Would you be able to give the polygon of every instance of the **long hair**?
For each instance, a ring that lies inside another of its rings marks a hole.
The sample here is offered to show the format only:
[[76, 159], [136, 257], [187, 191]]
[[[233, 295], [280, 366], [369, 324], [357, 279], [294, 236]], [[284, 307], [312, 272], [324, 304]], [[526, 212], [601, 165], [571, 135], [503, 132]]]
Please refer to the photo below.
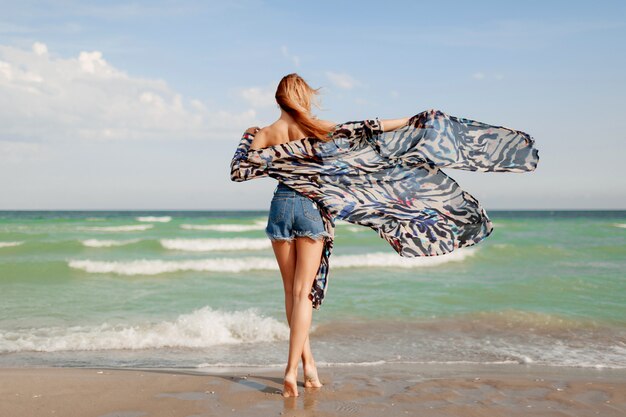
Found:
[[315, 116], [311, 115], [311, 103], [322, 109], [315, 100], [320, 88], [316, 89], [311, 88], [302, 77], [295, 73], [291, 73], [283, 77], [279, 83], [276, 91], [275, 98], [279, 106], [288, 113], [305, 133], [324, 141], [330, 140], [328, 134], [334, 130], [325, 127]]

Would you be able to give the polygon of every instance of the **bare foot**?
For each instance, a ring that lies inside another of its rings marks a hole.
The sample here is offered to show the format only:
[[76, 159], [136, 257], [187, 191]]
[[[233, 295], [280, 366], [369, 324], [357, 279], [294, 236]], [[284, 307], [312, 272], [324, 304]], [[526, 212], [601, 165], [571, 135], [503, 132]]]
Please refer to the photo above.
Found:
[[283, 397], [296, 397], [299, 395], [297, 387], [297, 374], [288, 374], [286, 373], [284, 378]]
[[323, 385], [319, 380], [316, 367], [313, 363], [312, 365], [308, 365], [304, 366], [304, 386], [308, 388], [319, 388], [323, 386]]

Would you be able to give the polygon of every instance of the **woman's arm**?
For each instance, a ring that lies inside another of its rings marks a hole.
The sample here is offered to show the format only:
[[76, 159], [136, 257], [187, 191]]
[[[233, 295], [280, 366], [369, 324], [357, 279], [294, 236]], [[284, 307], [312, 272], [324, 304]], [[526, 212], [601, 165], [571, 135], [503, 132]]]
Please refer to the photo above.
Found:
[[395, 130], [408, 124], [410, 117], [405, 117], [407, 118], [393, 119], [388, 119], [380, 120], [381, 128], [383, 132]]
[[237, 182], [241, 182], [260, 177], [267, 176], [267, 164], [263, 162], [261, 163], [256, 163], [248, 159], [248, 153], [251, 144], [254, 138], [254, 133], [260, 128], [256, 127], [251, 127], [244, 132], [230, 164], [231, 171], [230, 175], [231, 181]]
[[334, 137], [344, 137], [352, 139], [360, 137], [365, 137], [369, 138], [383, 132], [395, 130], [408, 124], [410, 117], [405, 118], [380, 120], [379, 118], [362, 120], [360, 121], [351, 121], [337, 125], [337, 129], [332, 133]]

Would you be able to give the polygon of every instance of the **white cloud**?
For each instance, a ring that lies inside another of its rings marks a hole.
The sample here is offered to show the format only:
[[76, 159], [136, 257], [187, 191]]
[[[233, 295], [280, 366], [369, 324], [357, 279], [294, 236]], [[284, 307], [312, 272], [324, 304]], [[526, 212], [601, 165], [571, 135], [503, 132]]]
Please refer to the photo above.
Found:
[[391, 96], [395, 98], [399, 97], [399, 92], [396, 90], [391, 90], [390, 93]]
[[35, 42], [32, 47], [33, 51], [36, 55], [43, 55], [48, 53], [48, 50], [46, 45], [42, 43], [36, 42]]
[[115, 70], [115, 69], [108, 65], [106, 61], [102, 57], [102, 53], [98, 51], [91, 52], [81, 52], [78, 59], [81, 69], [86, 72], [94, 75], [97, 71], [103, 74], [110, 76], [114, 76], [118, 75], [123, 77], [124, 74]]
[[326, 75], [331, 82], [336, 86], [342, 89], [351, 89], [357, 86], [362, 84], [347, 73], [337, 73], [329, 71], [326, 71]]
[[293, 55], [288, 52], [288, 50], [287, 46], [283, 45], [282, 47], [281, 45], [281, 51], [284, 57], [285, 57], [293, 62], [293, 63], [297, 68], [300, 64], [300, 61], [298, 56], [297, 55]]
[[481, 72], [477, 72], [472, 75], [472, 77], [475, 79], [483, 79], [485, 78], [485, 74]]
[[10, 145], [12, 150], [29, 150], [28, 146], [19, 147], [15, 142], [25, 142], [45, 144], [57, 140], [196, 139], [218, 139], [236, 136], [249, 126], [258, 124], [256, 111], [252, 108], [237, 114], [210, 107], [208, 103], [195, 99], [186, 99], [170, 87], [163, 80], [142, 78], [131, 76], [107, 62], [100, 51], [83, 51], [77, 57], [67, 58], [52, 55], [45, 44], [36, 42], [29, 51], [0, 44], [0, 142], [5, 142], [3, 149], [9, 148], [6, 142], [14, 142]]

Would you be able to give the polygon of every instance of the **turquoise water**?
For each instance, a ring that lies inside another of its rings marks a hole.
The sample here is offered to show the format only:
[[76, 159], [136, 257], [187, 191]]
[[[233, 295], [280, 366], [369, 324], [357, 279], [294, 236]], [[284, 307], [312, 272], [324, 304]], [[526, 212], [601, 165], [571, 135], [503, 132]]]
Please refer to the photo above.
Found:
[[[244, 365], [280, 365], [286, 361], [288, 330], [284, 316], [282, 284], [269, 241], [264, 232], [268, 212], [0, 212], [0, 366], [13, 366], [149, 366], [190, 367]], [[440, 257], [402, 258], [372, 230], [338, 220], [327, 295], [320, 311], [315, 311], [311, 341], [318, 363], [442, 362], [496, 362], [541, 363], [554, 366], [626, 367], [626, 211], [489, 211], [495, 227], [493, 234], [478, 244]]]

